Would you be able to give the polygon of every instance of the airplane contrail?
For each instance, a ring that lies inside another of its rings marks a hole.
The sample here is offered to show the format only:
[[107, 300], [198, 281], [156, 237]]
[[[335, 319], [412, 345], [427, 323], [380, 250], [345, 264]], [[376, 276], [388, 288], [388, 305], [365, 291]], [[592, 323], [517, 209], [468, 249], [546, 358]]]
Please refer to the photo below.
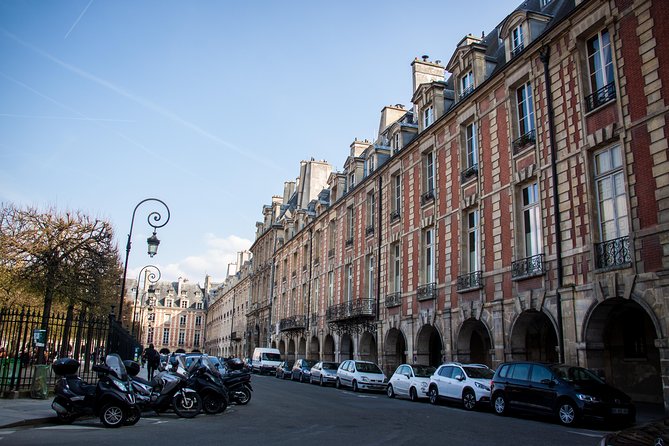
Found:
[[67, 39], [70, 34], [85, 14], [93, 2], [95, 0], [90, 0], [88, 4], [86, 6], [72, 25], [66, 34], [65, 33], [64, 39]]

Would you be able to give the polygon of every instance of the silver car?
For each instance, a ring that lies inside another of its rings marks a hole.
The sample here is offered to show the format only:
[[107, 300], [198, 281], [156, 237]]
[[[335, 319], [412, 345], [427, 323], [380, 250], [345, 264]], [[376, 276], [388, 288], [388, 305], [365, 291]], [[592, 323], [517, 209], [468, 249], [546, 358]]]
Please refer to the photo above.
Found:
[[352, 388], [354, 392], [361, 390], [367, 390], [386, 391], [387, 379], [385, 375], [375, 363], [367, 361], [347, 360], [341, 363], [337, 371], [337, 377], [335, 383], [335, 387], [339, 389], [345, 386]]
[[409, 397], [412, 401], [416, 401], [420, 398], [428, 398], [428, 389], [430, 378], [435, 371], [435, 367], [415, 364], [402, 364], [396, 370], [389, 381], [387, 389], [387, 393], [388, 397], [392, 398], [396, 396]]
[[314, 365], [311, 369], [310, 383], [317, 383], [321, 386], [329, 384], [335, 384], [339, 363], [326, 361], [320, 361]]

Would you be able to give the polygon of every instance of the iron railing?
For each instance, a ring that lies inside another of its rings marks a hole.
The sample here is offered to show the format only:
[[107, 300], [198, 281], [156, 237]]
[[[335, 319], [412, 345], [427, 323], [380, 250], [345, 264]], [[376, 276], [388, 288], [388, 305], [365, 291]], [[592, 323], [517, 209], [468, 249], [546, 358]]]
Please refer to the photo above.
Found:
[[397, 292], [386, 295], [385, 302], [385, 307], [387, 308], [391, 308], [396, 307], [401, 305], [402, 300], [402, 296], [401, 292]]
[[601, 106], [608, 102], [615, 100], [616, 98], [615, 84], [612, 82], [607, 85], [601, 88], [592, 94], [586, 97], [586, 112], [589, 112]]
[[351, 247], [353, 244], [353, 237], [348, 238], [345, 242], [345, 246], [347, 247]]
[[397, 220], [399, 220], [401, 215], [399, 210], [395, 210], [390, 213], [390, 221], [393, 222]]
[[376, 305], [374, 299], [356, 299], [340, 304], [331, 306], [327, 308], [325, 317], [328, 322], [338, 321], [363, 317], [374, 317], [376, 314]]
[[431, 201], [434, 201], [435, 197], [434, 189], [429, 189], [428, 191], [424, 192], [421, 196], [421, 205], [425, 205], [427, 203]]
[[464, 274], [457, 277], [457, 291], [467, 291], [482, 288], [483, 284], [482, 277], [482, 271], [476, 271], [470, 273]]
[[523, 51], [524, 47], [524, 43], [519, 43], [516, 47], [511, 50], [510, 53], [511, 58], [515, 57], [516, 56], [521, 52]]
[[474, 90], [474, 85], [472, 84], [462, 91], [460, 95], [460, 100], [464, 99], [466, 97], [471, 94]]
[[524, 148], [530, 145], [535, 144], [536, 138], [536, 130], [532, 130], [527, 132], [512, 142], [512, 146], [514, 155], [520, 152]]
[[422, 285], [417, 288], [417, 299], [420, 301], [435, 299], [437, 295], [436, 283], [433, 282]]
[[279, 330], [283, 332], [284, 331], [297, 330], [306, 328], [307, 322], [307, 317], [303, 315], [292, 316], [287, 318], [281, 319], [279, 323]]
[[375, 230], [373, 225], [370, 225], [366, 227], [366, 236], [369, 236], [374, 234]]
[[621, 267], [626, 267], [632, 263], [632, 258], [630, 248], [630, 241], [629, 236], [622, 237], [596, 244], [595, 243], [596, 255], [596, 269], [613, 269]]
[[473, 165], [467, 168], [461, 172], [461, 182], [463, 183], [467, 181], [471, 178], [477, 176], [478, 172], [478, 164], [473, 164]]
[[541, 275], [545, 274], [544, 253], [532, 256], [512, 262], [512, 279], [517, 280]]

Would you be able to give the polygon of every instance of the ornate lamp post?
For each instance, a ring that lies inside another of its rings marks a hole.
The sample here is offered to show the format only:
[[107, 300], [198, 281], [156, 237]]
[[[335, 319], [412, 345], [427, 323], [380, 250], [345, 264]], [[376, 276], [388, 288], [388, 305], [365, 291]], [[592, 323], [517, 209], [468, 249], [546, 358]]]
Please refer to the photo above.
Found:
[[[155, 287], [151, 283], [148, 288], [147, 297], [147, 308], [148, 328], [149, 332], [152, 330], [153, 326], [154, 315], [156, 299], [155, 296]], [[140, 323], [138, 330], [138, 339], [141, 345], [142, 333], [142, 324]], [[143, 321], [144, 306], [140, 304], [140, 320]], [[147, 344], [152, 343], [147, 340]]]
[[[156, 292], [152, 285], [159, 281], [161, 276], [161, 272], [156, 266], [152, 265], [145, 265], [140, 271], [138, 275], [134, 304], [133, 309], [132, 330], [132, 334], [134, 337], [135, 329], [135, 316], [137, 312], [137, 305], [139, 294], [140, 282], [142, 273], [146, 271], [144, 286], [147, 282], [150, 284], [148, 289], [149, 295], [153, 292]], [[141, 308], [141, 301], [140, 306]]]
[[127, 240], [125, 261], [122, 281], [118, 315], [118, 321], [122, 323], [123, 304], [125, 291], [125, 284], [127, 273], [129, 255], [131, 248], [131, 240], [136, 212], [140, 205], [146, 202], [152, 201], [157, 202], [163, 205], [167, 212], [165, 220], [161, 223], [162, 219], [162, 215], [156, 211], [151, 212], [147, 217], [147, 221], [150, 226], [154, 228], [152, 236], [147, 239], [149, 257], [153, 257], [157, 252], [158, 246], [160, 242], [156, 235], [156, 229], [164, 226], [168, 223], [170, 216], [170, 211], [168, 207], [163, 201], [156, 198], [148, 198], [139, 202], [133, 210], [130, 229]]

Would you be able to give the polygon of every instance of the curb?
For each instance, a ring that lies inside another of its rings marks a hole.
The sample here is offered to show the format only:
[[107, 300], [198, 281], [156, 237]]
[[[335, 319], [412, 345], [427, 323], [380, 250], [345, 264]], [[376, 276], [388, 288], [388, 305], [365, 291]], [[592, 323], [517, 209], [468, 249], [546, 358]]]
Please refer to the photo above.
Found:
[[5, 429], [17, 427], [31, 426], [43, 424], [56, 423], [58, 422], [58, 418], [55, 416], [50, 416], [52, 417], [34, 418], [26, 419], [0, 425], [0, 429]]

